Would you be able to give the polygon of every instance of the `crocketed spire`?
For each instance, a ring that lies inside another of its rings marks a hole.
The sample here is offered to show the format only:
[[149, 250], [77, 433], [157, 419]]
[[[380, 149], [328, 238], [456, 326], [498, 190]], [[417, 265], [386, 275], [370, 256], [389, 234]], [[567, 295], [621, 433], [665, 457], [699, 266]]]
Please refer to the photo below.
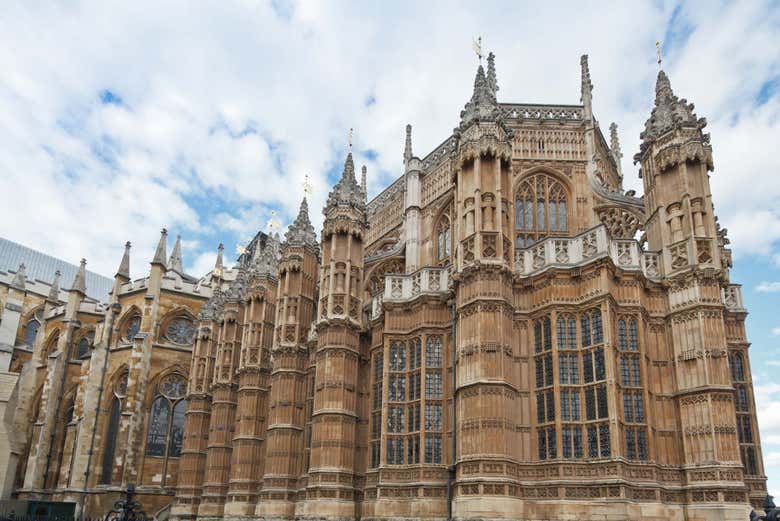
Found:
[[411, 124], [406, 124], [406, 132], [404, 154], [404, 164], [407, 164], [413, 156], [412, 147], [412, 128]]
[[79, 268], [74, 279], [71, 291], [75, 291], [86, 295], [86, 259], [82, 258], [80, 264]]
[[619, 173], [622, 175], [621, 160], [623, 156], [620, 146], [618, 134], [617, 130], [618, 128], [616, 123], [612, 122], [609, 127], [610, 131], [610, 146], [611, 152], [616, 163], [618, 168]]
[[167, 229], [163, 228], [161, 231], [161, 236], [156, 249], [154, 257], [151, 264], [158, 264], [166, 268], [166, 262], [167, 238]]
[[19, 290], [24, 291], [26, 286], [26, 267], [24, 263], [21, 263], [11, 283], [11, 287]]
[[219, 243], [218, 248], [218, 254], [216, 259], [215, 266], [212, 273], [216, 277], [222, 277], [224, 269], [223, 262], [223, 257], [224, 245], [221, 243]]
[[347, 156], [341, 178], [331, 191], [328, 198], [325, 210], [338, 206], [350, 205], [360, 208], [364, 207], [363, 195], [360, 187], [356, 179], [353, 159], [351, 151]]
[[487, 59], [488, 66], [486, 79], [488, 86], [492, 92], [494, 98], [499, 88], [497, 82], [495, 64], [495, 56], [493, 52], [490, 52]]
[[590, 76], [588, 60], [588, 54], [581, 55], [581, 102], [586, 105], [591, 105], [593, 87]]
[[694, 104], [688, 103], [686, 99], [680, 99], [673, 93], [669, 79], [664, 71], [660, 70], [657, 76], [655, 105], [649, 118], [645, 124], [645, 130], [639, 135], [642, 142], [640, 146], [640, 156], [660, 136], [672, 130], [687, 127], [702, 130], [706, 125], [706, 118], [698, 118], [694, 112]]
[[61, 278], [61, 274], [60, 270], [56, 270], [54, 276], [50, 289], [48, 296], [48, 300], [55, 303], [59, 301], [60, 282]]
[[238, 266], [236, 278], [232, 283], [229, 288], [226, 295], [226, 299], [230, 301], [243, 301], [246, 296], [247, 291], [248, 279], [247, 273], [245, 267]]
[[131, 244], [128, 240], [125, 245], [124, 253], [120, 263], [119, 267], [115, 276], [124, 278], [130, 280], [130, 252]]
[[472, 96], [469, 102], [465, 105], [464, 109], [461, 113], [461, 120], [460, 127], [463, 128], [476, 121], [494, 121], [500, 118], [500, 112], [494, 91], [490, 86], [488, 80], [485, 75], [484, 69], [481, 64], [478, 67], [474, 83], [474, 87]]
[[183, 273], [181, 246], [181, 236], [177, 234], [177, 239], [174, 247], [170, 257], [168, 261], [168, 269], [176, 272], [180, 274]]
[[294, 222], [289, 227], [285, 235], [285, 240], [288, 245], [306, 245], [316, 248], [318, 244], [315, 231], [310, 221], [307, 199], [304, 197], [301, 202], [299, 212]]

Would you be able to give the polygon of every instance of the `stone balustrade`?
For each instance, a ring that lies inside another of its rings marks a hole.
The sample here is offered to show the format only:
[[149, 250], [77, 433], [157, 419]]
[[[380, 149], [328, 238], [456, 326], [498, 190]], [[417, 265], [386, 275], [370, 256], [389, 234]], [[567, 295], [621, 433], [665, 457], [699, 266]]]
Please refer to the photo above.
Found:
[[382, 302], [402, 302], [409, 301], [421, 295], [441, 294], [446, 292], [449, 284], [449, 272], [447, 268], [433, 267], [426, 267], [412, 273], [403, 275], [387, 275], [385, 278], [385, 289], [382, 298]]
[[637, 241], [633, 239], [610, 239], [605, 225], [600, 225], [592, 229], [573, 237], [549, 237], [529, 247], [515, 250], [515, 271], [522, 276], [529, 276], [543, 271], [551, 267], [568, 268], [581, 266], [599, 258], [610, 257], [620, 269], [641, 271], [648, 279], [657, 279], [661, 277], [659, 253], [642, 251]]

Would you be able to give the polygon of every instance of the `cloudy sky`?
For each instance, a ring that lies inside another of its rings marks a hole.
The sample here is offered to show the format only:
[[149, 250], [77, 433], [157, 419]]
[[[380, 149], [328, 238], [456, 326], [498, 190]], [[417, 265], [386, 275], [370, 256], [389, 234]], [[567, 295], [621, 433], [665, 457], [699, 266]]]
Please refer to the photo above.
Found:
[[320, 208], [344, 161], [348, 128], [354, 128], [356, 160], [369, 166], [369, 193], [376, 194], [400, 173], [405, 123], [414, 125], [414, 150], [421, 157], [449, 135], [471, 90], [476, 63], [470, 41], [481, 34], [486, 49], [496, 52], [500, 102], [579, 103], [579, 55], [589, 53], [594, 90], [594, 111], [604, 131], [613, 120], [620, 126], [627, 188], [642, 189], [630, 159], [638, 147], [638, 134], [652, 107], [656, 40], [664, 41], [664, 65], [676, 93], [696, 104], [696, 113], [709, 119], [716, 166], [711, 182], [720, 222], [728, 228], [736, 258], [731, 279], [744, 284], [753, 366], [770, 488], [780, 496], [780, 380], [770, 378], [780, 367], [780, 223], [780, 5], [777, 1], [703, 2], [481, 2], [477, 9], [474, 2], [263, 2], [246, 0], [231, 2], [60, 2], [4, 2], [0, 21], [0, 235], [72, 262], [87, 256], [90, 269], [111, 276], [116, 269], [125, 240], [133, 241], [132, 275], [143, 277], [162, 226], [183, 237], [185, 267], [197, 276], [211, 268], [219, 241], [231, 251], [265, 226], [273, 210], [284, 224], [291, 220], [301, 198], [304, 175], [311, 177], [313, 219], [321, 223]]

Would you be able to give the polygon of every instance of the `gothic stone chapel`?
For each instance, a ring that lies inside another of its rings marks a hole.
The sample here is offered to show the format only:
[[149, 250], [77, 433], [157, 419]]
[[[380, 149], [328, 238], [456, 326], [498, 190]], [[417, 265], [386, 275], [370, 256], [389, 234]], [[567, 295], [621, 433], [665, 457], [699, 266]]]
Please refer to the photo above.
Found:
[[452, 134], [424, 158], [414, 155], [410, 127], [406, 129], [403, 174], [372, 201], [366, 201], [365, 166], [358, 182], [351, 152], [328, 197], [319, 241], [309, 218], [307, 200], [284, 236], [259, 232], [231, 268], [223, 265], [222, 249], [214, 269], [202, 279], [183, 273], [180, 241], [167, 260], [165, 230], [146, 278], [129, 279], [129, 243], [105, 305], [86, 296], [83, 263], [70, 290], [25, 280], [23, 268], [0, 286], [0, 301], [20, 303], [11, 370], [18, 373], [11, 488], [18, 497], [76, 501], [91, 515], [102, 515], [131, 482], [146, 510], [178, 520], [593, 520], [744, 521], [766, 496], [740, 286], [730, 282], [731, 253], [714, 211], [709, 180], [713, 165], [709, 136], [691, 104], [675, 95], [663, 69], [657, 75], [655, 101], [634, 160], [645, 188], [642, 198], [624, 189], [616, 124], [606, 138], [594, 117], [587, 55], [581, 58], [581, 105], [537, 105], [500, 102], [493, 54], [477, 70], [473, 91]]

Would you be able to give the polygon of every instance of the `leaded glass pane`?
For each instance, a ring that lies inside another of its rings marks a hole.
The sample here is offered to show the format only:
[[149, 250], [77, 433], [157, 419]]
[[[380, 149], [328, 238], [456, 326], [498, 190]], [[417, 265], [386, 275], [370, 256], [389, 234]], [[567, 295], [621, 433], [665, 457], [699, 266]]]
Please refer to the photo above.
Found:
[[125, 327], [123, 338], [127, 341], [132, 341], [135, 336], [140, 332], [141, 318], [138, 314], [129, 319]]
[[410, 356], [409, 365], [412, 370], [419, 368], [421, 364], [421, 340], [418, 338], [414, 338], [410, 343]]
[[401, 376], [391, 375], [388, 384], [388, 400], [394, 402], [406, 400], [406, 380], [405, 376]]
[[426, 434], [425, 441], [425, 463], [432, 463], [436, 464], [441, 463], [442, 450], [441, 449], [441, 435], [435, 434]]
[[146, 447], [146, 454], [153, 456], [165, 456], [170, 415], [170, 405], [167, 399], [163, 397], [158, 397], [153, 403], [151, 408]]
[[597, 458], [599, 454], [598, 447], [598, 437], [597, 430], [595, 426], [588, 426], [587, 429], [588, 453], [588, 456], [592, 458]]
[[429, 336], [426, 341], [426, 367], [431, 367], [433, 368], [442, 367], [442, 339], [438, 336]]
[[626, 323], [624, 319], [618, 319], [618, 346], [620, 350], [627, 350], [628, 348], [627, 332]]
[[187, 318], [179, 317], [170, 321], [165, 331], [165, 335], [168, 340], [174, 343], [182, 345], [188, 345], [192, 343], [195, 333], [195, 327], [193, 321]]
[[406, 369], [406, 347], [404, 342], [392, 342], [390, 348], [390, 369], [394, 371], [402, 371]]
[[586, 314], [581, 316], [580, 323], [581, 321], [581, 328], [582, 346], [587, 347], [591, 345], [591, 331], [590, 320], [589, 316]]
[[426, 372], [426, 398], [431, 399], [441, 399], [442, 395], [442, 377], [441, 373], [435, 372], [437, 373]]
[[597, 310], [593, 312], [592, 319], [593, 341], [594, 344], [601, 344], [603, 341], [603, 330], [601, 316], [601, 312]]
[[161, 394], [162, 394], [172, 400], [175, 400], [184, 397], [186, 392], [186, 381], [181, 375], [175, 374], [166, 375], [161, 381], [159, 387]]
[[610, 432], [608, 424], [600, 424], [599, 427], [599, 437], [600, 453], [601, 457], [606, 457], [610, 456], [611, 452], [610, 441]]
[[605, 371], [605, 357], [603, 349], [599, 348], [594, 352], [595, 372], [595, 377], [597, 381], [603, 380], [606, 378]]
[[633, 351], [638, 351], [637, 330], [637, 324], [635, 319], [631, 319], [628, 324], [628, 348]]
[[426, 404], [425, 409], [425, 429], [428, 431], [440, 431], [442, 427], [442, 406], [438, 404]]
[[400, 433], [404, 432], [405, 407], [401, 406], [390, 406], [388, 409], [388, 415], [387, 420], [388, 432], [395, 433]]
[[549, 317], [545, 317], [543, 321], [544, 341], [544, 350], [547, 351], [552, 349], [552, 340], [551, 325], [551, 321]]
[[584, 383], [589, 383], [594, 381], [593, 365], [592, 358], [593, 357], [592, 352], [588, 352], [583, 354], [583, 379]]
[[37, 319], [32, 319], [27, 322], [25, 330], [24, 343], [31, 347], [34, 345], [35, 339], [40, 328], [40, 323]]
[[121, 403], [120, 399], [115, 397], [111, 403], [106, 431], [100, 482], [102, 484], [110, 484], [114, 465], [116, 442], [121, 414]]
[[183, 432], [186, 407], [186, 402], [183, 400], [179, 400], [174, 406], [171, 427], [169, 451], [169, 457], [179, 457], [181, 453], [183, 438]]

